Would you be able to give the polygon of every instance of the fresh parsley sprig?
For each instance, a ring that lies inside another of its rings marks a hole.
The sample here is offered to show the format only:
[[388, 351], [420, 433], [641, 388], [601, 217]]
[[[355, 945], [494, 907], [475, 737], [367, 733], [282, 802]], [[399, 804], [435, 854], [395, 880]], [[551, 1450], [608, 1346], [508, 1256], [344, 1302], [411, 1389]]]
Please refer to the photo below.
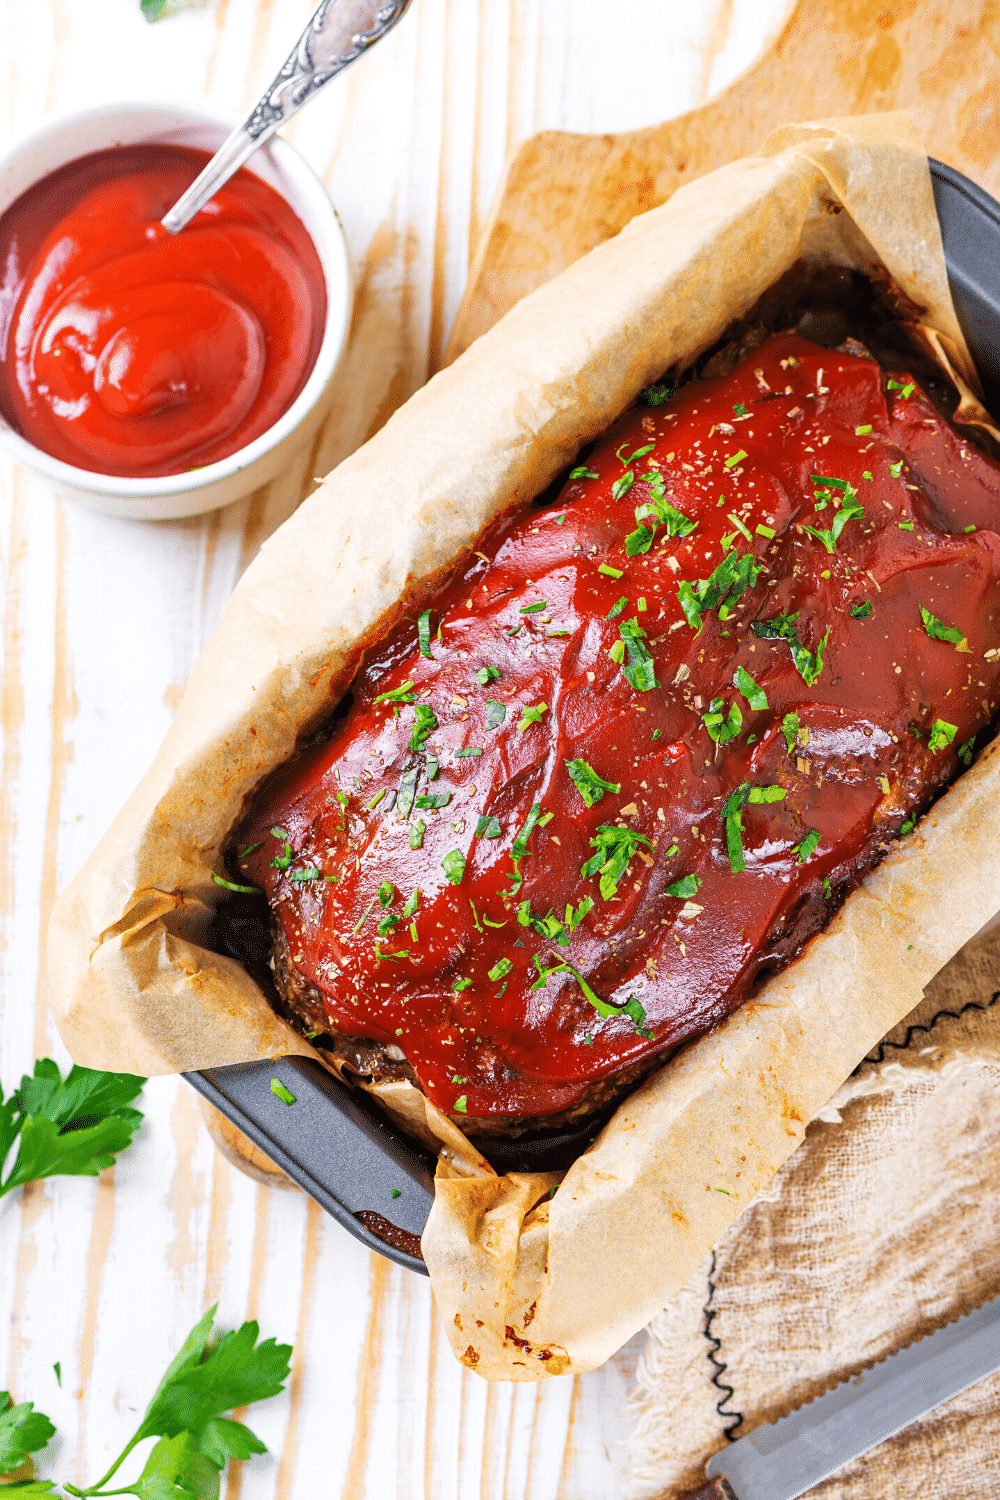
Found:
[[[291, 1345], [276, 1345], [274, 1338], [258, 1343], [258, 1323], [248, 1322], [207, 1349], [216, 1310], [213, 1305], [193, 1329], [157, 1387], [139, 1427], [107, 1472], [95, 1484], [83, 1489], [67, 1482], [62, 1487], [75, 1498], [130, 1494], [146, 1500], [219, 1500], [220, 1472], [229, 1458], [246, 1459], [267, 1449], [247, 1426], [222, 1414], [280, 1393], [289, 1374]], [[33, 1412], [31, 1402], [0, 1412], [0, 1472], [8, 1472], [47, 1444], [55, 1429], [43, 1414]], [[135, 1447], [149, 1437], [160, 1438], [149, 1453], [143, 1472], [130, 1483], [110, 1490], [105, 1488]], [[51, 1494], [54, 1481], [37, 1480], [3, 1488], [3, 1495]], [[0, 1393], [0, 1408], [10, 1400]]]
[[19, 1087], [5, 1101], [0, 1089], [0, 1173], [16, 1143], [16, 1156], [6, 1178], [0, 1181], [0, 1198], [31, 1181], [57, 1175], [95, 1175], [114, 1164], [117, 1155], [129, 1145], [144, 1115], [130, 1106], [147, 1080], [136, 1075], [113, 1073], [73, 1066], [64, 1079], [56, 1062], [50, 1058], [37, 1059], [33, 1074], [24, 1076]]

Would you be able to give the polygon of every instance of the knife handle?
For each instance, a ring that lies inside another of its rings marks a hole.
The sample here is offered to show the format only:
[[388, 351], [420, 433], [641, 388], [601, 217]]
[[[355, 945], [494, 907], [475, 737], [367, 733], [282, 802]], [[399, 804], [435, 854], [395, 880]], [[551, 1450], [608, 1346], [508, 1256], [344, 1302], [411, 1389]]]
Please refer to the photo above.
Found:
[[724, 1477], [720, 1475], [711, 1479], [695, 1490], [685, 1492], [677, 1500], [739, 1500], [738, 1496]]

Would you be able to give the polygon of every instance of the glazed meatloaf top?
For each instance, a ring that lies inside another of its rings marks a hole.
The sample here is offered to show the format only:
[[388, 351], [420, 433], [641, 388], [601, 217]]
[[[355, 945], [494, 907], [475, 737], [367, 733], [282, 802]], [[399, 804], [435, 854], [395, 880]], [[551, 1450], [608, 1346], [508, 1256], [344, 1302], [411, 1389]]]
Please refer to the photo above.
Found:
[[789, 961], [973, 753], [997, 708], [1000, 677], [1000, 470], [941, 417], [905, 369], [889, 375], [863, 353], [823, 348], [793, 334], [771, 338], [727, 375], [653, 388], [572, 471], [557, 499], [495, 523], [447, 585], [370, 652], [333, 727], [261, 787], [235, 839], [234, 882], [263, 889], [274, 917], [276, 979], [287, 1004], [360, 1072], [395, 1067], [474, 1133], [559, 1121], [605, 1104], [682, 1043], [721, 1023], [762, 978]]

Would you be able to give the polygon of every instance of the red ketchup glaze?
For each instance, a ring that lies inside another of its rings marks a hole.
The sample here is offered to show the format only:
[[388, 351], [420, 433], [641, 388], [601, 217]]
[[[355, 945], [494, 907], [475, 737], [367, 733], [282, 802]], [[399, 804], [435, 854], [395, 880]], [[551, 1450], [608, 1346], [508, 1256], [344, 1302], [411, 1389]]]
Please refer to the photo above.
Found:
[[[557, 504], [494, 525], [459, 576], [430, 602], [430, 659], [419, 651], [415, 623], [403, 624], [363, 666], [348, 715], [329, 741], [302, 753], [264, 786], [238, 836], [246, 879], [266, 889], [299, 972], [321, 990], [334, 1028], [401, 1046], [435, 1103], [470, 1116], [546, 1114], [568, 1108], [593, 1081], [715, 1026], [745, 998], [754, 979], [792, 956], [775, 950], [803, 899], [813, 902], [816, 929], [935, 789], [972, 759], [971, 739], [996, 712], [1000, 682], [1000, 470], [952, 431], [904, 373], [890, 392], [878, 365], [782, 335], [760, 348], [730, 377], [684, 385], [669, 404], [627, 412], [566, 485]], [[709, 578], [728, 554], [762, 570], [728, 608], [702, 606], [699, 632], [684, 614], [677, 591]], [[618, 880], [582, 874], [601, 826], [642, 836]], [[623, 630], [650, 653], [656, 687], [630, 684], [619, 661]], [[566, 767], [577, 759], [620, 788], [587, 806]], [[635, 510], [655, 498], [659, 474], [669, 506], [651, 539], [639, 531]], [[511, 851], [535, 804], [544, 811], [526, 841], [517, 882]], [[412, 750], [417, 710], [437, 721]], [[449, 795], [440, 810], [407, 807], [417, 797]], [[795, 614], [782, 638], [763, 622]], [[413, 917], [403, 907], [419, 889]]]
[[207, 162], [209, 153], [179, 146], [139, 145], [100, 152], [77, 159], [29, 189], [0, 218], [0, 253], [5, 275], [0, 300], [0, 410], [8, 422], [39, 449], [78, 468], [125, 477], [167, 476], [222, 460], [266, 431], [290, 407], [309, 376], [320, 347], [326, 311], [325, 281], [318, 254], [301, 222], [278, 192], [246, 170], [239, 171], [179, 236], [166, 233], [158, 222]]

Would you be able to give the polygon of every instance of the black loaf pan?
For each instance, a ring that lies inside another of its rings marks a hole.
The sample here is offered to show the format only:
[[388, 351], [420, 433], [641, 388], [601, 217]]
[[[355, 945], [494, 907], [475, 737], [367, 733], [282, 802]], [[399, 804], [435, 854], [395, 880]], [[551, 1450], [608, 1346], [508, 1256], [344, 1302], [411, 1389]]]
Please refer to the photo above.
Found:
[[[362, 1243], [400, 1264], [425, 1274], [426, 1266], [416, 1252], [433, 1200], [433, 1158], [393, 1125], [363, 1092], [349, 1090], [317, 1062], [295, 1056], [278, 1060], [216, 1068], [187, 1074], [188, 1081], [295, 1182]], [[991, 410], [1000, 412], [1000, 204], [961, 174], [931, 158], [932, 182], [954, 302]], [[552, 1138], [491, 1145], [484, 1154], [497, 1171], [565, 1169], [582, 1153], [600, 1122], [590, 1121], [580, 1130]], [[290, 1107], [271, 1091], [271, 1078], [277, 1078], [297, 1100]]]

